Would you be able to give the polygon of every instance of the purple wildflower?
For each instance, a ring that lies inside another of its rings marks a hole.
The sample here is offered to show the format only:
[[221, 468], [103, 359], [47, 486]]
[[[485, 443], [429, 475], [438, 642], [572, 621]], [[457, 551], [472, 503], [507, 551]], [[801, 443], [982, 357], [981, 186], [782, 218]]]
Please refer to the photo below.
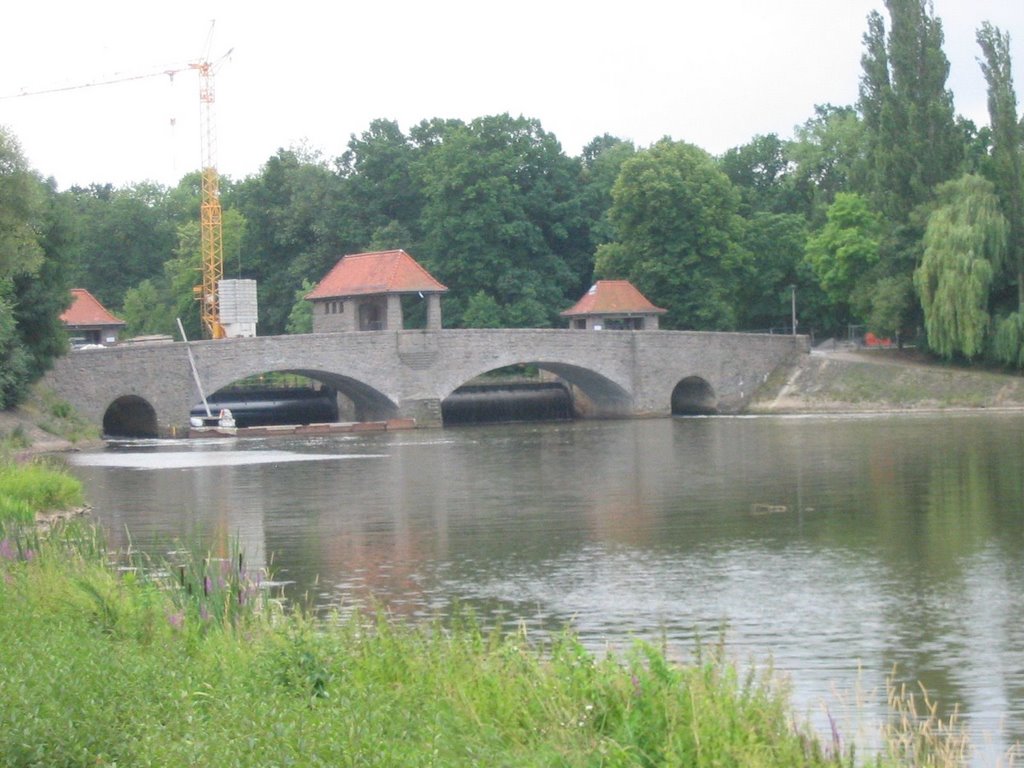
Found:
[[178, 612], [176, 613], [169, 613], [167, 616], [168, 622], [173, 629], [179, 630], [183, 627], [184, 621], [184, 612]]
[[14, 560], [16, 556], [12, 543], [9, 539], [6, 538], [0, 541], [0, 558], [8, 560]]
[[837, 758], [842, 754], [842, 742], [837, 723], [826, 706], [826, 712], [831, 731], [832, 741], [833, 756]]

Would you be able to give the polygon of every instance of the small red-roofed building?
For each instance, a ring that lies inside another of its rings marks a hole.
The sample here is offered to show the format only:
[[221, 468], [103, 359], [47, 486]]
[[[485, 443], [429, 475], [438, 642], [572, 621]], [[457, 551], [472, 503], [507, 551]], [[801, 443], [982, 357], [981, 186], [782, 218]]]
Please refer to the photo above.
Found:
[[402, 249], [345, 255], [305, 298], [313, 303], [313, 333], [371, 330], [402, 330], [404, 326], [403, 301], [417, 300], [426, 301], [426, 329], [438, 331], [441, 327], [440, 295], [449, 290]]
[[119, 335], [126, 323], [109, 312], [88, 290], [74, 287], [71, 291], [72, 297], [72, 304], [60, 317], [68, 333], [73, 349], [89, 345], [100, 345], [105, 346], [117, 343]]
[[654, 305], [627, 280], [598, 280], [573, 307], [559, 314], [570, 320], [570, 328], [584, 330], [659, 330], [659, 315], [668, 311]]

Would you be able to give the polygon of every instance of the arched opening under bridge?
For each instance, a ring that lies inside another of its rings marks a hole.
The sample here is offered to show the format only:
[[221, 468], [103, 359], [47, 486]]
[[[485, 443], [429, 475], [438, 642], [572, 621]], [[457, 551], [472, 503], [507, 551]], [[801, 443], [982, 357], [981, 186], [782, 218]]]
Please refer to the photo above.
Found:
[[105, 436], [112, 437], [155, 438], [159, 433], [156, 412], [149, 402], [138, 396], [130, 395], [118, 398], [109, 405], [103, 417], [102, 431]]
[[594, 418], [622, 416], [628, 413], [630, 398], [624, 389], [603, 375], [578, 366], [540, 361], [513, 364], [482, 373], [454, 390], [442, 402], [442, 420], [445, 425], [522, 421], [559, 421], [577, 418]]
[[442, 422], [447, 426], [467, 424], [537, 421], [570, 421], [574, 416], [573, 398], [569, 385], [551, 375], [545, 376], [535, 365], [513, 365], [488, 372], [459, 387], [441, 402]]
[[676, 385], [671, 396], [671, 415], [710, 415], [718, 413], [718, 402], [716, 394], [710, 384], [702, 378], [694, 376], [685, 378]]
[[[230, 410], [238, 427], [386, 420], [397, 415], [397, 407], [383, 394], [368, 386], [348, 377], [320, 371], [304, 370], [268, 371], [235, 381], [207, 396], [207, 403], [214, 416], [224, 407]], [[202, 402], [193, 405], [189, 417], [206, 415]]]

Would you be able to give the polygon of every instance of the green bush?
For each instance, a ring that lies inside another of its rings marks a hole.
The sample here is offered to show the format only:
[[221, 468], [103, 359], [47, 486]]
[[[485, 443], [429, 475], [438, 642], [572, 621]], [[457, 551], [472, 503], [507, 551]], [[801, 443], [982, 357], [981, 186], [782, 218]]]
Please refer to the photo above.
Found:
[[[0, 463], [0, 521], [11, 520], [29, 522], [35, 513], [68, 509], [83, 504], [82, 488], [79, 481], [62, 470], [42, 464], [17, 465]], [[29, 509], [29, 516], [23, 520], [25, 507]]]
[[50, 404], [50, 412], [53, 417], [60, 419], [69, 419], [73, 414], [73, 409], [68, 402], [61, 400], [53, 400]]

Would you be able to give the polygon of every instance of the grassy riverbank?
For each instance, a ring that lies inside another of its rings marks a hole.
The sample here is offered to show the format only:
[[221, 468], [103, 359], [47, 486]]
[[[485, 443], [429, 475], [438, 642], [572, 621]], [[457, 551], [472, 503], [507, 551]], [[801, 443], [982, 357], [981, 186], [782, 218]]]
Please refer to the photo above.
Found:
[[[661, 649], [640, 643], [621, 655], [593, 654], [570, 633], [536, 643], [525, 635], [485, 632], [468, 617], [420, 627], [362, 616], [335, 622], [289, 613], [260, 586], [260, 574], [249, 573], [239, 552], [222, 559], [186, 556], [177, 562], [114, 564], [93, 527], [78, 522], [42, 531], [7, 519], [0, 528], [0, 762], [14, 766], [88, 765], [517, 766], [852, 766], [957, 765], [965, 743], [959, 730], [944, 731], [934, 718], [897, 717], [885, 740], [892, 754], [862, 762], [839, 738], [823, 740], [795, 718], [785, 693], [769, 673], [743, 673], [716, 648], [697, 650], [689, 664], [671, 662]], [[51, 470], [21, 466], [8, 470], [29, 479]], [[906, 715], [905, 698], [899, 697], [893, 712]]]
[[72, 450], [79, 446], [100, 442], [100, 430], [80, 416], [69, 404], [38, 384], [32, 391], [26, 402], [12, 410], [0, 410], [0, 461], [23, 460], [42, 453]]
[[753, 413], [840, 413], [1000, 408], [1024, 409], [1024, 378], [1015, 374], [946, 364], [910, 350], [873, 350], [845, 351], [840, 349], [805, 355], [792, 367], [776, 370], [759, 390], [748, 410]]
[[163, 579], [112, 569], [89, 528], [71, 527], [46, 540], [30, 533], [6, 534], [0, 548], [0, 761], [7, 765], [357, 765], [361, 766], [552, 765], [698, 765], [835, 766], [818, 740], [794, 724], [785, 697], [768, 677], [744, 676], [711, 651], [686, 667], [669, 663], [659, 650], [641, 645], [619, 659], [592, 656], [569, 634], [538, 647], [520, 635], [500, 636], [483, 632], [469, 620], [414, 629], [385, 620], [330, 623], [283, 614], [234, 560], [171, 569]]

